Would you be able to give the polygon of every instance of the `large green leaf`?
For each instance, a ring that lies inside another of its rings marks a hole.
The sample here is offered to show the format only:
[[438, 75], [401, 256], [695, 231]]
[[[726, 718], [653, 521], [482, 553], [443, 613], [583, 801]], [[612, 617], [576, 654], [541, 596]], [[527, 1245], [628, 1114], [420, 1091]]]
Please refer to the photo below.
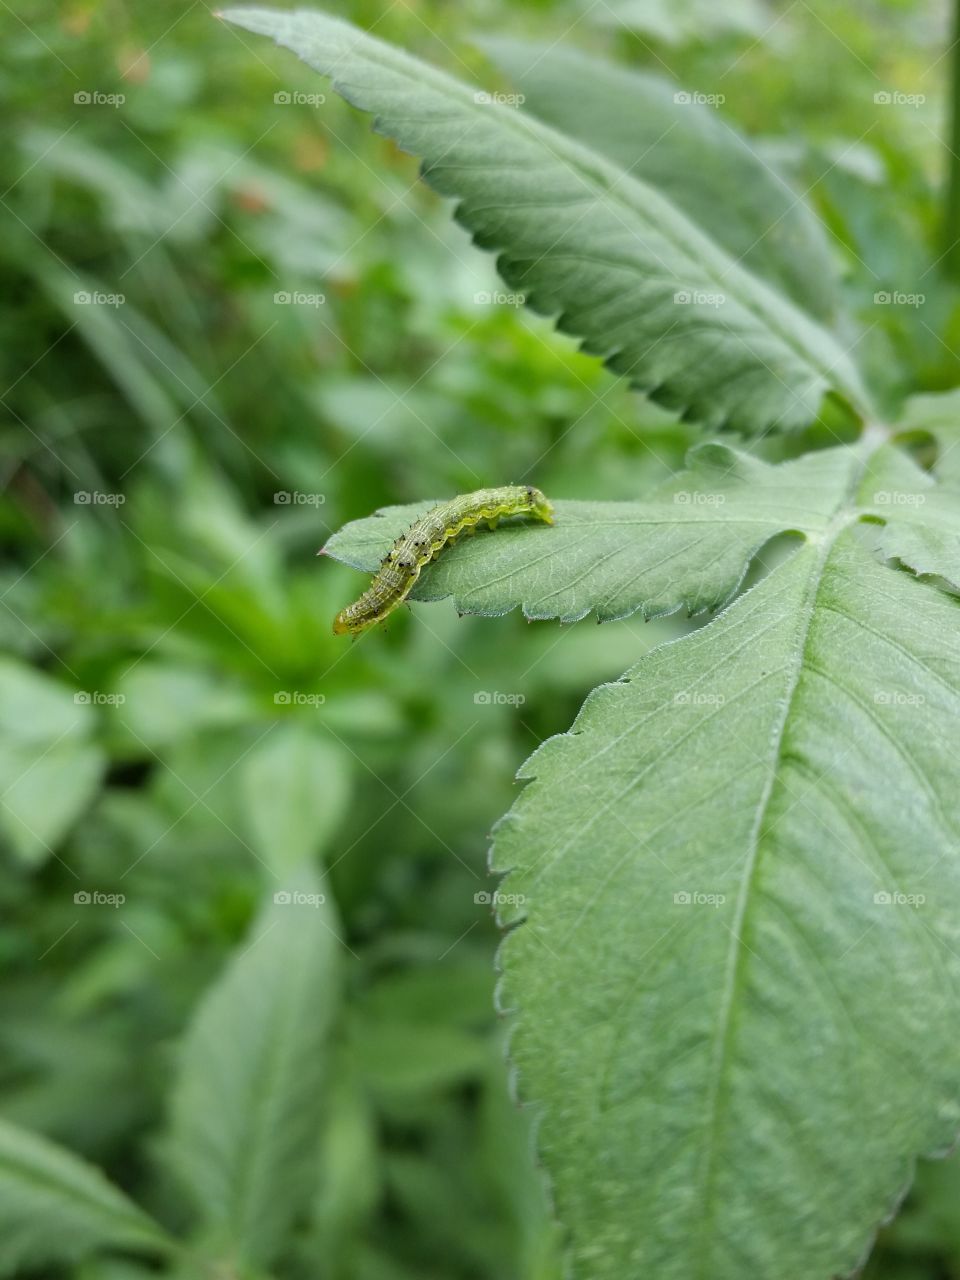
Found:
[[548, 124], [599, 152], [664, 194], [735, 259], [782, 290], [813, 314], [828, 320], [837, 306], [837, 271], [824, 227], [802, 199], [715, 107], [661, 75], [630, 70], [562, 45], [489, 37], [478, 43], [524, 95], [524, 107]]
[[500, 274], [538, 311], [559, 317], [559, 327], [583, 340], [583, 346], [662, 403], [714, 428], [727, 423], [754, 432], [805, 424], [815, 416], [825, 393], [835, 393], [861, 411], [867, 399], [845, 348], [797, 308], [739, 265], [665, 197], [606, 158], [521, 112], [500, 103], [342, 21], [318, 13], [236, 9], [222, 15], [246, 29], [267, 34], [333, 80], [335, 88], [351, 103], [376, 115], [376, 127], [423, 160], [423, 173], [437, 190], [458, 200], [457, 215], [482, 247], [499, 251]]
[[246, 1264], [270, 1261], [309, 1195], [322, 1121], [327, 1030], [337, 1002], [336, 945], [332, 912], [323, 900], [323, 881], [304, 867], [295, 883], [277, 893], [255, 922], [251, 934], [201, 1005], [187, 1035], [174, 1096], [172, 1132], [166, 1153], [192, 1194], [205, 1233], [221, 1256]]
[[[452, 595], [460, 611], [493, 615], [521, 605], [527, 618], [575, 620], [593, 612], [603, 621], [641, 610], [648, 617], [683, 608], [693, 613], [719, 606], [735, 593], [754, 554], [773, 536], [789, 531], [822, 537], [847, 495], [859, 454], [852, 447], [827, 450], [774, 466], [722, 445], [710, 444], [692, 450], [688, 466], [644, 502], [557, 501], [555, 526], [517, 523], [458, 542], [424, 570], [411, 598], [430, 601]], [[887, 553], [907, 560], [906, 539], [942, 540], [958, 528], [955, 492], [918, 469], [902, 451], [887, 447], [870, 456], [849, 514], [891, 523], [882, 543]], [[374, 571], [397, 534], [432, 503], [395, 507], [350, 524], [330, 538], [325, 551], [360, 569]], [[910, 498], [916, 485], [922, 490], [922, 502]]]
[[129, 1200], [95, 1168], [58, 1145], [30, 1131], [0, 1120], [0, 1274], [7, 1276], [22, 1269], [65, 1264], [104, 1249], [167, 1251], [173, 1245], [161, 1227]]
[[[536, 1106], [539, 1141], [578, 1280], [655, 1276], [660, 1280], [829, 1280], [854, 1268], [908, 1183], [916, 1157], [948, 1149], [960, 1123], [956, 1046], [960, 1028], [960, 876], [956, 754], [960, 691], [960, 609], [952, 597], [877, 558], [852, 496], [838, 501], [832, 521], [706, 628], [649, 654], [620, 681], [593, 692], [571, 732], [545, 742], [521, 772], [530, 783], [496, 834], [495, 866], [506, 872], [500, 917], [517, 925], [503, 942], [501, 1004], [513, 1013], [512, 1047], [522, 1096]], [[848, 493], [873, 483], [850, 458]]]
[[[647, 656], [623, 681], [593, 694], [571, 733], [547, 742], [523, 771], [533, 781], [499, 831], [495, 863], [505, 872], [503, 920], [523, 923], [505, 942], [503, 1001], [518, 1012], [513, 1044], [522, 1094], [537, 1105], [542, 1148], [579, 1278], [779, 1276], [789, 1256], [798, 1280], [825, 1280], [852, 1267], [907, 1181], [914, 1158], [948, 1146], [960, 1121], [960, 1095], [950, 1047], [960, 1025], [960, 869], [952, 858], [960, 824], [949, 744], [960, 705], [960, 612], [953, 597], [890, 565], [889, 557], [945, 579], [958, 572], [956, 490], [922, 470], [903, 450], [871, 439], [774, 466], [714, 444], [693, 450], [689, 467], [643, 503], [557, 503], [556, 526], [517, 524], [452, 547], [424, 574], [423, 598], [453, 594], [460, 608], [497, 613], [521, 603], [531, 616], [576, 616], [715, 606], [736, 591], [751, 555], [775, 534], [792, 529], [804, 544], [707, 628]], [[417, 508], [398, 508], [349, 526], [330, 541], [328, 551], [364, 568], [373, 567]]]

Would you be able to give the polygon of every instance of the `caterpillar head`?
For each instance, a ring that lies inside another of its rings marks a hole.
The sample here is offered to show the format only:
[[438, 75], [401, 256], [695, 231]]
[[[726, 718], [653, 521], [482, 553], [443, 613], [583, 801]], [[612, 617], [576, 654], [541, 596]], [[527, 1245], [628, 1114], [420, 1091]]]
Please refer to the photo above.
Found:
[[542, 491], [532, 486], [526, 486], [525, 492], [531, 514], [548, 524], [554, 524], [554, 511], [552, 505], [546, 498]]
[[361, 603], [359, 600], [356, 604], [346, 607], [338, 612], [333, 623], [333, 631], [334, 635], [351, 634], [356, 635], [363, 631], [369, 623], [369, 615], [358, 607]]

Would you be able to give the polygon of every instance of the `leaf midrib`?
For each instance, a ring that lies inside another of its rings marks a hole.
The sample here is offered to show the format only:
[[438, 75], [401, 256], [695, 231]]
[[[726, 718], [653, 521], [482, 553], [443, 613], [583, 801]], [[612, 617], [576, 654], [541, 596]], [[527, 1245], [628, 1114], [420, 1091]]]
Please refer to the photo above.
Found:
[[782, 712], [774, 726], [770, 746], [771, 766], [757, 805], [749, 839], [748, 856], [735, 906], [723, 993], [721, 997], [707, 1105], [707, 1139], [701, 1162], [700, 1188], [697, 1202], [700, 1207], [696, 1274], [699, 1280], [710, 1280], [709, 1265], [716, 1205], [713, 1193], [719, 1132], [725, 1115], [728, 1093], [726, 1083], [738, 1008], [737, 995], [742, 983], [748, 948], [742, 938], [760, 859], [764, 822], [779, 779], [783, 741], [806, 662], [807, 648], [827, 565], [839, 537], [862, 518], [854, 499], [861, 479], [869, 463], [869, 455], [862, 453], [829, 529], [822, 539], [821, 550], [810, 572], [796, 636], [794, 662]]

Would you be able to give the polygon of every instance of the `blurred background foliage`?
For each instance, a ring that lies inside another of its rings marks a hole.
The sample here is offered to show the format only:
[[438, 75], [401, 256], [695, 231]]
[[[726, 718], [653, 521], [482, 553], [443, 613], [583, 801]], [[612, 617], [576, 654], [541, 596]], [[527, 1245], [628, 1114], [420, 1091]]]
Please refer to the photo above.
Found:
[[[492, 994], [495, 944], [485, 860], [489, 827], [512, 803], [516, 767], [546, 736], [567, 728], [586, 693], [689, 624], [677, 619], [568, 627], [458, 617], [447, 605], [419, 606], [354, 645], [331, 636], [332, 614], [359, 590], [358, 575], [313, 554], [335, 528], [380, 506], [529, 478], [555, 497], [633, 497], [679, 465], [695, 433], [630, 392], [542, 321], [500, 297], [493, 267], [416, 178], [415, 166], [330, 93], [304, 66], [217, 22], [205, 0], [41, 0], [3, 17], [1, 220], [0, 466], [6, 555], [0, 582], [0, 757], [5, 794], [0, 814], [0, 1115], [81, 1152], [175, 1231], [190, 1231], [190, 1196], [163, 1156], [190, 1118], [190, 1098], [170, 1101], [183, 1052], [202, 1075], [203, 1048], [189, 1040], [205, 998], [248, 945], [258, 910], [307, 862], [326, 866], [327, 928], [338, 936], [339, 977], [329, 967], [315, 1019], [332, 1030], [306, 1084], [323, 1109], [298, 1213], [269, 1258], [270, 1275], [335, 1280], [558, 1280], [560, 1270], [525, 1113], [511, 1100]], [[905, 392], [957, 384], [958, 299], [938, 268], [948, 12], [928, 2], [620, 0], [597, 4], [353, 0], [343, 14], [459, 75], [501, 84], [470, 38], [489, 33], [568, 43], [726, 98], [719, 111], [801, 190], [834, 232], [841, 285], [862, 329], [857, 350], [891, 414]], [[960, 1277], [960, 1176], [949, 1162], [927, 1168], [869, 1267], [883, 1280]], [[77, 1265], [82, 1280], [132, 1280], [141, 1265], [94, 1259]], [[922, 305], [876, 305], [878, 290], [924, 295]], [[923, 100], [878, 111], [875, 94], [897, 91]], [[760, 449], [799, 452], [814, 434]], [[81, 900], [92, 893], [124, 895], [119, 907]], [[242, 1053], [245, 994], [234, 1014]]]

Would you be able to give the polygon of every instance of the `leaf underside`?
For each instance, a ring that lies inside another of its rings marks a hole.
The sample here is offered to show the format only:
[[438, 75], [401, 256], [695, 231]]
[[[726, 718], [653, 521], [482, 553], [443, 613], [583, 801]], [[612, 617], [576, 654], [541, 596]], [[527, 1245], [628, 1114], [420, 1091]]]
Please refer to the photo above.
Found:
[[696, 101], [695, 96], [664, 76], [625, 68], [566, 46], [485, 36], [476, 43], [524, 95], [523, 107], [549, 125], [601, 153], [666, 196], [735, 259], [778, 288], [815, 317], [829, 321], [837, 307], [837, 273], [824, 227], [802, 199], [715, 107]]
[[848, 354], [835, 337], [732, 258], [668, 199], [614, 162], [519, 111], [487, 100], [469, 87], [344, 22], [320, 13], [235, 9], [221, 15], [243, 28], [271, 36], [326, 76], [347, 102], [376, 115], [375, 128], [423, 160], [422, 173], [437, 191], [458, 201], [456, 215], [481, 247], [497, 251], [500, 274], [535, 310], [558, 318], [558, 328], [581, 339], [584, 348], [662, 404], [714, 429], [727, 425], [752, 433], [803, 426], [816, 416], [825, 393], [833, 392], [860, 413], [868, 400]]
[[960, 1023], [960, 874], [955, 767], [945, 751], [960, 712], [960, 652], [957, 604], [932, 587], [878, 562], [859, 531], [846, 528], [800, 550], [701, 632], [649, 654], [622, 681], [591, 694], [571, 733], [546, 742], [521, 773], [532, 781], [497, 833], [494, 862], [525, 921], [502, 945], [502, 1004], [517, 1011], [511, 1048], [523, 1094], [540, 1112], [539, 1141], [579, 1277], [601, 1280], [643, 1275], [692, 1280], [781, 1276], [788, 1257], [792, 1280], [825, 1280], [853, 1268], [907, 1183], [914, 1157], [949, 1148], [959, 1124], [956, 1046]]
[[[451, 596], [460, 612], [498, 616], [520, 605], [527, 618], [574, 621], [594, 613], [602, 622], [640, 612], [647, 618], [684, 609], [693, 614], [719, 607], [735, 594], [753, 557], [770, 539], [787, 532], [819, 536], [829, 527], [844, 499], [855, 451], [845, 448], [823, 451], [774, 466], [722, 445], [710, 444], [692, 449], [687, 467], [644, 502], [555, 501], [556, 523], [551, 527], [517, 521], [457, 542], [424, 570], [410, 598], [427, 602]], [[882, 550], [917, 569], [960, 581], [960, 525], [958, 489], [937, 483], [897, 449], [881, 449], [865, 468], [846, 516], [884, 522], [876, 537]], [[345, 526], [326, 544], [325, 553], [359, 569], [374, 572], [395, 538], [434, 502], [393, 507]], [[918, 548], [930, 553], [922, 562]]]

